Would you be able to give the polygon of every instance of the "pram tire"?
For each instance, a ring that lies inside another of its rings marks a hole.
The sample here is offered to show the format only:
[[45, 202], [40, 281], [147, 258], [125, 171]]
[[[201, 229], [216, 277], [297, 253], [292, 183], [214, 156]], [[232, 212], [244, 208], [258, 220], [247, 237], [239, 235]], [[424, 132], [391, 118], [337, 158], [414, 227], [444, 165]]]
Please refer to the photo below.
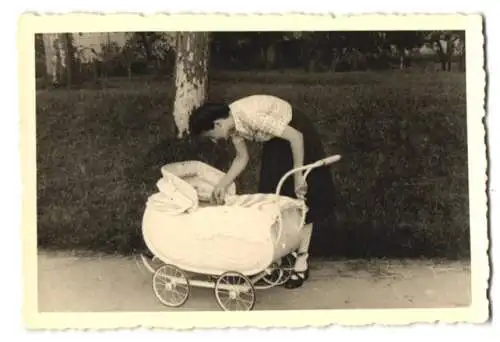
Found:
[[[253, 284], [248, 277], [238, 272], [229, 271], [222, 274], [216, 281], [214, 290], [218, 306], [224, 311], [249, 311], [253, 310], [256, 300], [256, 292]], [[228, 291], [222, 287], [234, 285], [244, 286], [248, 288], [246, 299], [240, 298], [240, 291], [233, 292], [229, 292], [227, 298], [234, 303], [237, 308], [233, 309], [230, 306], [223, 298], [222, 294]]]
[[[278, 268], [276, 268], [272, 274], [265, 276], [262, 280], [269, 285], [274, 287], [276, 286], [280, 286], [286, 283], [290, 278], [292, 274], [294, 265], [294, 258], [292, 254], [288, 254], [281, 259], [281, 263]], [[271, 277], [272, 277], [274, 273], [279, 271], [280, 275], [278, 279], [273, 281]]]
[[[184, 271], [173, 265], [166, 264], [156, 269], [156, 270], [153, 276], [153, 291], [160, 302], [165, 305], [171, 307], [180, 307], [186, 302], [189, 297], [190, 291], [190, 287], [189, 280]], [[165, 297], [165, 293], [175, 294], [171, 299]], [[179, 292], [175, 290], [179, 289], [178, 288], [183, 290]]]

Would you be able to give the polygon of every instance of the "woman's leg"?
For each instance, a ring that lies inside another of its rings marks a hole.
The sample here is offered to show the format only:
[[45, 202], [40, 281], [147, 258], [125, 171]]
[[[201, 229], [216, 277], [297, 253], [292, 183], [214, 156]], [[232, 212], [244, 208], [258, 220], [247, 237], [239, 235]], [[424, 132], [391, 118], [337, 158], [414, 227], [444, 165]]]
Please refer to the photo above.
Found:
[[312, 233], [313, 224], [309, 223], [304, 226], [301, 233], [301, 242], [297, 251], [298, 255], [295, 262], [294, 270], [297, 272], [303, 272], [307, 271], [308, 267], [307, 260], [308, 262], [308, 254]]
[[297, 258], [296, 258], [293, 272], [289, 280], [285, 285], [285, 288], [290, 289], [294, 289], [302, 286], [304, 281], [308, 279], [309, 272], [308, 269], [308, 255], [309, 247], [312, 235], [313, 223], [308, 223], [302, 228], [301, 235], [301, 241], [298, 249], [297, 250]]

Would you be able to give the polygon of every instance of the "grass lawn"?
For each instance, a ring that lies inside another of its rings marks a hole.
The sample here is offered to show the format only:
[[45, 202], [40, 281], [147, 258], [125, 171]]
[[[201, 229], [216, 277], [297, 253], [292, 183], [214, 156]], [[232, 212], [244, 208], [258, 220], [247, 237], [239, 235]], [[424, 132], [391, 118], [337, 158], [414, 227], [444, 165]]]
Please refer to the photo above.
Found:
[[[280, 96], [310, 114], [324, 140], [327, 153], [341, 153], [344, 159], [331, 169], [339, 191], [335, 219], [316, 225], [311, 250], [315, 256], [353, 257], [467, 257], [469, 253], [465, 73], [412, 73], [392, 71], [329, 74], [311, 74], [283, 72], [259, 73], [222, 73], [212, 75], [209, 99], [230, 101], [249, 94], [264, 93]], [[52, 249], [79, 249], [127, 253], [143, 248], [140, 226], [146, 198], [154, 192], [162, 164], [189, 159], [200, 159], [226, 171], [233, 152], [228, 145], [200, 145], [175, 139], [171, 114], [173, 99], [172, 83], [168, 80], [112, 81], [106, 89], [96, 89], [37, 91], [38, 242], [40, 247]], [[260, 147], [254, 143], [251, 163], [237, 183], [240, 192], [256, 191]]]

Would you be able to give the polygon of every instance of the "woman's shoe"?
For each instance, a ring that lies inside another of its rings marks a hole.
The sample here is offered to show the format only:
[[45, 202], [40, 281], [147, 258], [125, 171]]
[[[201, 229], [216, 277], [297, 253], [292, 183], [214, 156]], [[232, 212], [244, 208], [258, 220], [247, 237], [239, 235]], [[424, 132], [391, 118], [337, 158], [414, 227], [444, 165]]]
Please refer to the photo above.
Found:
[[308, 280], [309, 276], [309, 270], [307, 269], [306, 271], [302, 272], [293, 271], [291, 276], [289, 280], [283, 285], [287, 289], [293, 289], [301, 287], [306, 280]]

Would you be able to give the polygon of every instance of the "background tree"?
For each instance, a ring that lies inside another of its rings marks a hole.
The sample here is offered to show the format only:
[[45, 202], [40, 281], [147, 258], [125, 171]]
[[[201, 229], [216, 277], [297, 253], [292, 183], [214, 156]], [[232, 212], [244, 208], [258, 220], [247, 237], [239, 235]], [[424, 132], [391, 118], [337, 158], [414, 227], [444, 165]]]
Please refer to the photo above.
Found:
[[457, 38], [457, 41], [455, 45], [455, 49], [459, 57], [459, 64], [458, 66], [460, 71], [465, 71], [466, 66], [465, 55], [465, 40], [466, 38], [465, 31], [453, 31]]
[[209, 33], [205, 32], [181, 32], [177, 34], [176, 51], [175, 86], [175, 97], [173, 109], [173, 114], [177, 130], [177, 134], [178, 138], [182, 138], [188, 131], [188, 119], [191, 111], [203, 103], [207, 95], [208, 87], [208, 70], [209, 48]]
[[46, 71], [47, 72], [45, 57], [44, 34], [35, 34], [35, 53], [36, 77], [39, 78], [47, 79]]
[[[440, 61], [442, 70], [450, 72], [451, 71], [452, 59], [458, 48], [460, 49], [461, 41], [465, 42], [465, 31], [431, 31], [427, 36], [427, 43], [435, 48], [437, 52], [438, 57]], [[461, 62], [465, 68], [465, 49], [463, 49], [463, 54], [460, 54]]]
[[162, 74], [164, 70], [170, 71], [169, 67], [175, 60], [175, 55], [174, 50], [176, 43], [176, 34], [168, 32], [135, 32], [130, 34], [126, 44], [130, 56], [132, 50], [134, 51], [137, 57], [142, 55], [143, 58], [154, 71], [157, 75]]
[[132, 66], [134, 61], [138, 59], [138, 55], [139, 55], [137, 48], [136, 50], [137, 44], [137, 37], [134, 33], [127, 41], [123, 48], [122, 49], [121, 53], [122, 61], [125, 63], [127, 71], [127, 76], [130, 81], [132, 78]]
[[[312, 72], [342, 72], [366, 70], [387, 70], [395, 67], [400, 69], [435, 68], [435, 62], [439, 63], [441, 69], [451, 71], [452, 63], [457, 61], [458, 71], [465, 71], [465, 31], [308, 31], [296, 32], [292, 31], [260, 32], [210, 32], [209, 52], [210, 56], [210, 72], [217, 78], [221, 75], [218, 71], [252, 70], [256, 71], [273, 70], [304, 70]], [[176, 62], [178, 61], [176, 32], [125, 32], [125, 37], [114, 38], [116, 33], [103, 32], [97, 35], [93, 34], [85, 36], [73, 54], [72, 33], [39, 35], [35, 38], [37, 78], [45, 77], [49, 85], [73, 84], [77, 81], [95, 79], [101, 77], [125, 77], [129, 79], [148, 75], [148, 79], [167, 78], [175, 77]], [[93, 52], [91, 58], [85, 57]]]
[[394, 48], [398, 56], [399, 60], [399, 66], [400, 70], [402, 70], [409, 67], [413, 49], [420, 47], [424, 44], [424, 31], [389, 31], [385, 33], [385, 37], [384, 48], [389, 49]]
[[101, 62], [101, 58], [94, 48], [87, 47], [83, 46], [76, 47], [76, 62], [79, 68], [75, 68], [78, 75], [80, 81], [89, 80], [96, 84], [99, 82], [99, 66]]
[[322, 56], [325, 52], [325, 47], [329, 46], [328, 41], [328, 37], [327, 33], [321, 32], [296, 32], [293, 34], [293, 38], [301, 42], [301, 45], [299, 54], [301, 63], [306, 71], [313, 72], [317, 70], [320, 60]]
[[72, 82], [72, 61], [74, 57], [75, 51], [73, 47], [72, 37], [72, 33], [57, 33], [53, 34], [43, 34], [43, 43], [45, 55], [46, 80], [48, 84], [55, 86], [66, 84], [70, 86]]
[[122, 49], [116, 42], [106, 39], [105, 43], [101, 43], [101, 50], [99, 54], [100, 59], [103, 61], [102, 76], [104, 80], [107, 80], [110, 75], [111, 74], [115, 73], [117, 68], [123, 67], [120, 62], [122, 55]]

